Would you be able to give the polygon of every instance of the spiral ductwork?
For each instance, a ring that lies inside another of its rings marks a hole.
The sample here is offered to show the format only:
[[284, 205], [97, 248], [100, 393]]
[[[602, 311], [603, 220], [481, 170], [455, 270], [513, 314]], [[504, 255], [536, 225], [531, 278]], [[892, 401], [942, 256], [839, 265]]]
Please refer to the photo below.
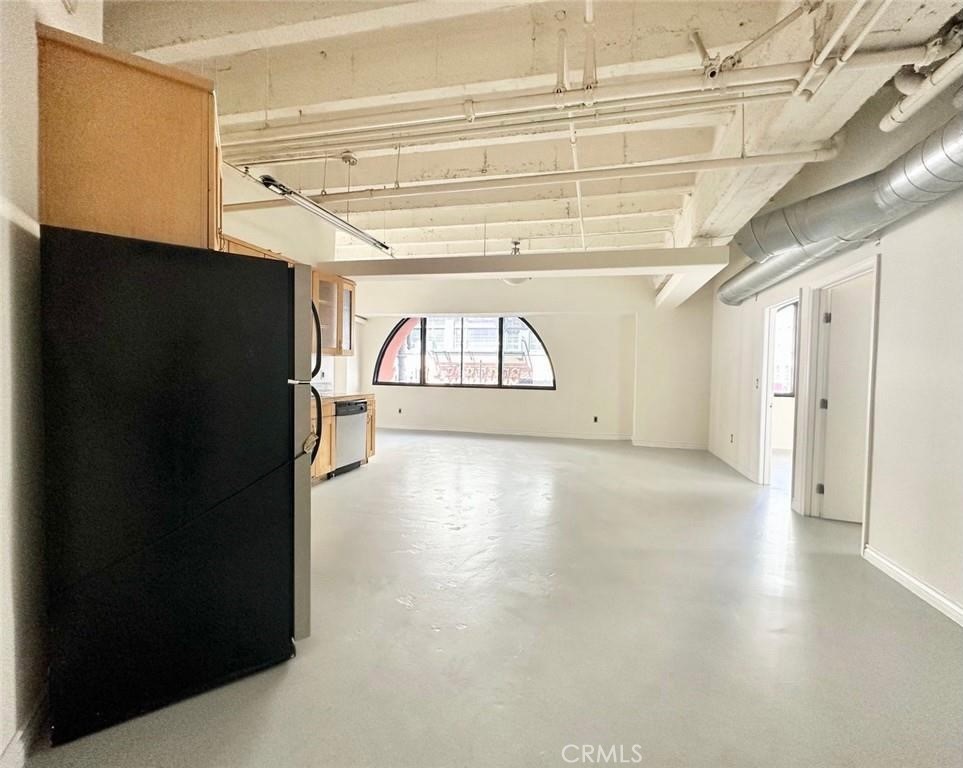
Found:
[[963, 186], [963, 114], [959, 114], [882, 170], [777, 210], [753, 217], [736, 235], [734, 241], [755, 263], [722, 284], [718, 293], [722, 303], [734, 305], [830, 257], [855, 246], [890, 224]]

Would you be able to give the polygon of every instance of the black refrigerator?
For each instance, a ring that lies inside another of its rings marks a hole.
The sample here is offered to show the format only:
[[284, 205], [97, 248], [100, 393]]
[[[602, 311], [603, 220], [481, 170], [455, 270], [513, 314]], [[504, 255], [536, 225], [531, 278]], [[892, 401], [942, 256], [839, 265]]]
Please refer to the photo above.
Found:
[[321, 364], [314, 342], [309, 268], [283, 262], [45, 226], [41, 235], [44, 431], [44, 518], [48, 591], [50, 725], [53, 744], [62, 743], [293, 657], [294, 642], [310, 632], [310, 464], [317, 442], [310, 425], [311, 369]]

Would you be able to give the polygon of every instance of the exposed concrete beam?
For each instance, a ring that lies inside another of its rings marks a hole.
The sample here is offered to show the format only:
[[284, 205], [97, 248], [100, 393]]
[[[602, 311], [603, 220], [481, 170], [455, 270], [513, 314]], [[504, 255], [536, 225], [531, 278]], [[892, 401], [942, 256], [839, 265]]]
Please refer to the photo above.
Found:
[[235, 33], [231, 33], [164, 45], [140, 50], [137, 54], [161, 63], [167, 64], [228, 56], [258, 50], [379, 31], [388, 29], [442, 21], [542, 2], [547, 0], [488, 0], [484, 2], [452, 2], [448, 0], [420, 0], [391, 6], [371, 9], [341, 15], [309, 20]]
[[[383, 157], [394, 158], [398, 155], [397, 145], [401, 143], [406, 164], [411, 162], [412, 157], [427, 153], [468, 150], [503, 145], [513, 145], [567, 140], [568, 130], [540, 130], [536, 127], [506, 129], [504, 133], [474, 138], [466, 131], [466, 138], [411, 145], [403, 141], [395, 142], [395, 146], [369, 149], [356, 149], [355, 156], [364, 159]], [[619, 136], [635, 132], [705, 128], [715, 128], [726, 125], [732, 120], [735, 107], [718, 107], [709, 111], [640, 120], [619, 119], [615, 123], [590, 125], [579, 129], [579, 135], [584, 137]], [[324, 152], [313, 150], [288, 150], [230, 144], [230, 134], [224, 134], [224, 159], [232, 164], [265, 167], [291, 166], [325, 162]], [[350, 139], [337, 143], [338, 151], [328, 152], [328, 158], [335, 158], [344, 148], [353, 148], [354, 144]]]
[[350, 278], [405, 279], [443, 279], [448, 278], [475, 279], [521, 277], [630, 276], [696, 272], [708, 274], [707, 280], [726, 266], [729, 260], [729, 247], [659, 248], [630, 251], [581, 251], [566, 253], [532, 253], [517, 255], [440, 257], [436, 258], [337, 261], [338, 272]]
[[[514, 238], [518, 239], [575, 235], [580, 233], [578, 217], [568, 217], [505, 221], [494, 221], [463, 224], [429, 225], [410, 227], [383, 227], [374, 219], [364, 227], [380, 234], [394, 246], [401, 244], [420, 244], [438, 242], [480, 242], [484, 240]], [[675, 219], [676, 210], [664, 210], [659, 212], [591, 217], [584, 218], [585, 231], [587, 235], [615, 234], [637, 231], [641, 229], [650, 230], [671, 228]], [[351, 247], [358, 242], [346, 234], [339, 233], [337, 240], [340, 246]], [[358, 217], [353, 217], [354, 224], [360, 225]]]
[[675, 308], [691, 297], [726, 266], [722, 265], [714, 272], [702, 271], [678, 272], [670, 275], [658, 291], [655, 298], [656, 306], [664, 309]]
[[[473, 257], [489, 254], [510, 254], [514, 241], [510, 238], [492, 238], [484, 242], [479, 240], [461, 241], [441, 241], [418, 244], [390, 244], [392, 256], [401, 259], [446, 256]], [[637, 249], [672, 246], [672, 229], [666, 229], [647, 232], [630, 232], [614, 234], [586, 234], [585, 239], [589, 249], [601, 250], [605, 249], [633, 251]], [[568, 253], [581, 249], [581, 237], [579, 233], [555, 236], [519, 238], [522, 253]], [[346, 260], [370, 258], [383, 258], [383, 254], [365, 245], [343, 247], [337, 246], [337, 260]]]

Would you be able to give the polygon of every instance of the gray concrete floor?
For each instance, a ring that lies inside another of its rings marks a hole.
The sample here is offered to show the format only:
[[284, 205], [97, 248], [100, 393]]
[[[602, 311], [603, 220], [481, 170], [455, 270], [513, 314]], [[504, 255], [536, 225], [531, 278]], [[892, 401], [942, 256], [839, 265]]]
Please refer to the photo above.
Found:
[[857, 526], [793, 516], [784, 490], [757, 487], [706, 453], [633, 448], [625, 444], [382, 432], [375, 462], [314, 489], [314, 629], [289, 663], [68, 745], [35, 753], [28, 766], [285, 767], [563, 766], [585, 745], [622, 748], [623, 759], [654, 767], [963, 766], [963, 630], [858, 557]]

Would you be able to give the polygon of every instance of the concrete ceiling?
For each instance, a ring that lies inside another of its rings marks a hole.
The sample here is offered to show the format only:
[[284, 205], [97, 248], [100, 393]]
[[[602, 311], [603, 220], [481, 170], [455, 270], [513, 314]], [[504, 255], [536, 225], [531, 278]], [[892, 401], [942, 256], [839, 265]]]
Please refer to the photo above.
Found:
[[[699, 30], [711, 56], [732, 54], [799, 6], [798, 2], [641, 2], [594, 0], [592, 27], [585, 26], [586, 3], [446, 0], [302, 2], [106, 2], [105, 42], [206, 75], [216, 82], [223, 151], [227, 160], [273, 176], [308, 195], [325, 195], [324, 205], [391, 244], [396, 258], [509, 254], [516, 240], [522, 253], [558, 253], [679, 248], [723, 243], [799, 171], [802, 162], [637, 175], [619, 171], [575, 183], [563, 174], [550, 183], [493, 188], [492, 178], [782, 153], [825, 146], [853, 114], [895, 73], [900, 62], [843, 68], [810, 100], [761, 87], [749, 102], [736, 104], [753, 86], [732, 86], [732, 79], [702, 80], [703, 65], [689, 34]], [[810, 60], [859, 0], [817, 3], [749, 54], [735, 70]], [[894, 0], [864, 39], [859, 51], [891, 50], [926, 43], [961, 6], [949, 0]], [[272, 203], [288, 204], [235, 175], [225, 187], [226, 229], [256, 206], [262, 229]], [[515, 113], [515, 105], [551, 94], [559, 78], [559, 30], [566, 34], [566, 85], [579, 107]], [[683, 99], [652, 101], [653, 85], [668, 77], [703, 83]], [[353, 261], [384, 256], [339, 233], [335, 258]], [[840, 52], [867, 24], [883, 0], [865, 1], [835, 50]], [[586, 50], [595, 51], [598, 86], [587, 97], [581, 89]], [[670, 281], [677, 258], [655, 282], [688, 293], [698, 289], [697, 280]], [[647, 101], [604, 101], [618, 88], [649, 95]], [[438, 186], [454, 179], [469, 182], [470, 192]], [[340, 161], [342, 150], [353, 150], [359, 162], [351, 168]], [[428, 184], [424, 193], [382, 191]], [[357, 191], [371, 189], [380, 195], [360, 198]], [[482, 115], [495, 102], [509, 106]]]

